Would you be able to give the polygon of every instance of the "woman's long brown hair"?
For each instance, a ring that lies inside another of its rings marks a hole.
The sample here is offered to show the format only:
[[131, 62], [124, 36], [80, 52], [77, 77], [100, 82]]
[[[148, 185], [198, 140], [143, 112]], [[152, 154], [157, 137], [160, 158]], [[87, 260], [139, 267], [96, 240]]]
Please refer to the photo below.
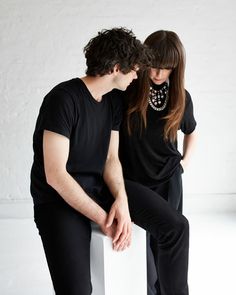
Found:
[[[153, 57], [152, 67], [159, 69], [173, 69], [169, 77], [169, 99], [168, 114], [162, 118], [166, 121], [164, 128], [164, 140], [176, 141], [177, 133], [185, 108], [185, 92], [184, 83], [185, 61], [185, 52], [182, 44], [177, 34], [171, 31], [167, 31], [161, 30], [162, 31], [157, 31], [148, 36], [144, 43], [149, 47], [152, 53]], [[134, 113], [139, 113], [140, 122], [139, 126], [141, 129], [147, 126], [147, 116], [148, 100], [151, 82], [149, 76], [149, 70], [147, 69], [140, 72], [137, 79], [127, 90], [128, 105], [127, 114], [127, 125], [129, 134], [131, 134], [134, 127], [133, 125], [132, 118]]]

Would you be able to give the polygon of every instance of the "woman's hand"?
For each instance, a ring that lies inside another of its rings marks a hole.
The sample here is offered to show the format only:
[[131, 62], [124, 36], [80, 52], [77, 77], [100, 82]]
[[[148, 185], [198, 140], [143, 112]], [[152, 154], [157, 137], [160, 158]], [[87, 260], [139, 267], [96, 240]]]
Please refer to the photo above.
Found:
[[183, 171], [185, 171], [186, 167], [187, 166], [185, 161], [182, 159], [180, 162], [181, 167], [182, 166]]

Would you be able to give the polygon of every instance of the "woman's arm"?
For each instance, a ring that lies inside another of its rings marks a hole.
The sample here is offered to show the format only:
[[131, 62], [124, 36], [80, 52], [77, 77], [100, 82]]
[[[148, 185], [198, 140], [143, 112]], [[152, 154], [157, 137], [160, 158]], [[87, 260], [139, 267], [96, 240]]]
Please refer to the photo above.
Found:
[[195, 148], [196, 144], [197, 134], [195, 130], [190, 134], [186, 134], [184, 135], [183, 144], [183, 156], [181, 162], [180, 162], [184, 170], [187, 166], [188, 166], [189, 162]]

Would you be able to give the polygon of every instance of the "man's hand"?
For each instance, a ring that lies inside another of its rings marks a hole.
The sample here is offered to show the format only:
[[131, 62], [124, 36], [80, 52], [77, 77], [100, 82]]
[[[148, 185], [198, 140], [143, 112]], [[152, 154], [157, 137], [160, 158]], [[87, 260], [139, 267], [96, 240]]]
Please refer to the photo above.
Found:
[[114, 250], [120, 251], [124, 250], [131, 245], [131, 234], [132, 230], [131, 221], [127, 200], [128, 199], [120, 198], [116, 198], [109, 212], [106, 225], [107, 229], [112, 228], [110, 227], [114, 228], [114, 223], [116, 224], [116, 228], [115, 233], [113, 237], [113, 246]]
[[111, 135], [107, 157], [104, 169], [103, 176], [104, 180], [115, 200], [112, 206], [108, 215], [106, 224], [107, 228], [111, 227], [112, 225], [116, 224], [115, 234], [113, 238], [113, 248], [118, 251], [123, 250], [131, 245], [131, 222], [128, 205], [123, 176], [121, 164], [119, 160], [118, 152], [119, 142], [119, 132], [112, 129]]
[[105, 235], [109, 237], [113, 240], [114, 237], [116, 232], [117, 225], [118, 224], [114, 221], [111, 226], [107, 227], [107, 219], [101, 224], [99, 224], [100, 228]]

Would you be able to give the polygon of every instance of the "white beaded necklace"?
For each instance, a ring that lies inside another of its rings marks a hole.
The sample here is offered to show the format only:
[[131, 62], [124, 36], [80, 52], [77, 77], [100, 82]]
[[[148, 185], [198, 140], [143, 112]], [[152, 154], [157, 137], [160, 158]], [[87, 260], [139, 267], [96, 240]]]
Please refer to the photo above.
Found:
[[161, 111], [164, 110], [167, 104], [169, 96], [168, 93], [168, 84], [166, 83], [165, 82], [163, 86], [161, 89], [157, 90], [155, 90], [151, 85], [150, 87], [149, 100], [149, 104], [153, 109], [157, 111]]

